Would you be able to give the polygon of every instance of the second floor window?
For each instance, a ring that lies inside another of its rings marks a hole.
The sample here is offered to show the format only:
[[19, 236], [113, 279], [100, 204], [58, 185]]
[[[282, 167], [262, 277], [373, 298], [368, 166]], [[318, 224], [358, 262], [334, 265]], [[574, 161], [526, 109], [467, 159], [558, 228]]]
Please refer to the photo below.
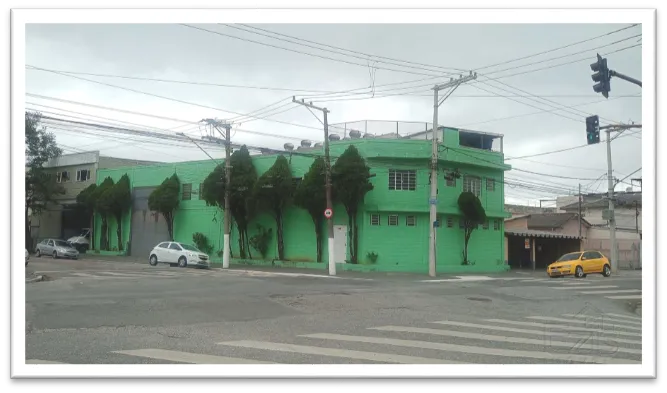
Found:
[[61, 172], [57, 172], [56, 175], [56, 181], [59, 183], [64, 183], [70, 180], [69, 172], [67, 171], [63, 171]]
[[85, 182], [89, 180], [90, 180], [91, 175], [91, 171], [89, 170], [84, 169], [82, 170], [77, 170], [77, 177], [76, 181], [79, 182]]
[[481, 193], [481, 179], [475, 176], [465, 175], [463, 178], [463, 191], [472, 193], [478, 197], [480, 197]]
[[495, 179], [489, 178], [487, 178], [486, 181], [486, 190], [489, 191], [495, 191]]
[[409, 190], [411, 191], [416, 190], [416, 170], [393, 170], [389, 169], [389, 190]]
[[187, 183], [183, 184], [182, 196], [182, 200], [191, 200], [192, 188], [192, 184], [190, 183]]

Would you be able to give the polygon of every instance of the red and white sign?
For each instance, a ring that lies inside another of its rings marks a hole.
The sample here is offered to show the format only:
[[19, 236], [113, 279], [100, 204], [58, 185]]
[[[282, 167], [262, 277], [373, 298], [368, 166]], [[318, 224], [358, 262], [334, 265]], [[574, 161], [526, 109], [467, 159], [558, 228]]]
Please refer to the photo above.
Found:
[[331, 218], [333, 214], [333, 213], [332, 209], [328, 208], [324, 210], [324, 216], [327, 218]]

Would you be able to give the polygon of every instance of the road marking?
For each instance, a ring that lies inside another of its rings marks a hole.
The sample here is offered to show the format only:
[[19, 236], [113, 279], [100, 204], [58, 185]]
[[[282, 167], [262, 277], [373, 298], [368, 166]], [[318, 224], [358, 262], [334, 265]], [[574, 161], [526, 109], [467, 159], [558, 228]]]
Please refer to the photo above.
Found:
[[626, 290], [613, 290], [593, 291], [582, 291], [578, 293], [585, 294], [604, 294], [625, 293], [634, 293], [641, 292], [641, 290], [633, 289], [630, 289]]
[[640, 300], [642, 299], [642, 295], [627, 295], [623, 296], [605, 296], [605, 298], [613, 299], [618, 300]]
[[290, 344], [245, 340], [240, 341], [222, 342], [217, 344], [219, 345], [268, 350], [295, 353], [326, 356], [352, 359], [374, 361], [387, 363], [408, 364], [460, 364], [461, 362], [440, 359], [381, 353], [341, 349]]
[[516, 321], [500, 319], [488, 319], [485, 321], [496, 323], [501, 323], [518, 325], [538, 327], [550, 329], [569, 330], [592, 332], [608, 334], [612, 334], [624, 336], [641, 337], [641, 333], [637, 332], [631, 332], [619, 331], [607, 329], [596, 329], [585, 327], [580, 327], [564, 325], [559, 325], [542, 323], [532, 322]]
[[[533, 319], [550, 321], [561, 322], [579, 324], [583, 324], [587, 325], [591, 322], [586, 321], [554, 317], [538, 316], [530, 316], [526, 318]], [[609, 327], [623, 328], [624, 329], [641, 331], [642, 329], [641, 327], [624, 325], [618, 324], [604, 323], [604, 326]]]
[[581, 286], [589, 286], [590, 284], [590, 282], [565, 282], [561, 284], [564, 286], [570, 287]]
[[527, 280], [522, 280], [519, 282], [539, 282], [552, 281], [552, 279], [531, 279]]
[[625, 315], [612, 313], [608, 313], [605, 315], [609, 315], [617, 317], [626, 318], [631, 320], [642, 321], [642, 318], [638, 317]]
[[[608, 285], [606, 286], [590, 286], [585, 288], [586, 290], [593, 289], [602, 289], [617, 288], [617, 286]], [[567, 289], [577, 289], [574, 287], [548, 287], [551, 289], [556, 289], [560, 290]]]
[[633, 321], [625, 319], [620, 318], [616, 318], [604, 316], [591, 316], [575, 314], [562, 314], [565, 316], [577, 318], [599, 319], [619, 322], [628, 323], [641, 326], [641, 321]]
[[255, 360], [229, 357], [209, 355], [167, 350], [159, 349], [141, 349], [139, 350], [134, 350], [114, 351], [114, 353], [122, 354], [131, 356], [148, 358], [162, 360], [193, 364], [272, 364], [272, 362], [268, 362]]
[[101, 278], [100, 276], [88, 274], [86, 273], [74, 273], [73, 275], [78, 277], [91, 278]]
[[427, 328], [419, 328], [396, 326], [384, 326], [380, 327], [369, 328], [373, 330], [427, 334], [490, 341], [521, 344], [540, 345], [546, 347], [563, 347], [571, 350], [590, 349], [600, 351], [608, 351], [612, 353], [619, 352], [642, 355], [642, 349], [621, 348], [614, 346], [581, 343], [577, 342], [556, 341], [544, 339], [533, 339], [522, 337], [513, 337], [492, 335]]
[[34, 359], [28, 359], [25, 364], [68, 364], [66, 363], [59, 362], [46, 360]]
[[[437, 321], [431, 323], [438, 324], [456, 326], [483, 329], [487, 330], [502, 331], [520, 333], [531, 334], [545, 337], [550, 336], [557, 336], [581, 339], [582, 338], [592, 339], [592, 334], [584, 334], [568, 332], [541, 330], [536, 330], [516, 328], [494, 325], [486, 325], [471, 323], [452, 321]], [[641, 345], [642, 341], [640, 340], [624, 339], [614, 337], [614, 338], [610, 340], [616, 343], [621, 343]], [[609, 337], [599, 336], [607, 339]]]
[[530, 358], [584, 362], [591, 363], [637, 364], [642, 362], [637, 360], [574, 354], [566, 354], [552, 353], [540, 351], [531, 351], [507, 349], [481, 347], [443, 343], [437, 343], [425, 341], [410, 340], [383, 338], [364, 336], [355, 336], [323, 333], [302, 335], [302, 337], [325, 339], [352, 342], [356, 342], [424, 349], [431, 349], [472, 354], [502, 356], [507, 357]]

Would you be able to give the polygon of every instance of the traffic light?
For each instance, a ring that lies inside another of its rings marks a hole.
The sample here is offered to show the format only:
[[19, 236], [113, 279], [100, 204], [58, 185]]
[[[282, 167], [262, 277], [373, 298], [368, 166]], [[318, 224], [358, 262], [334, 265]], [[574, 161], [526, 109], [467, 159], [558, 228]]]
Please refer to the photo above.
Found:
[[587, 144], [595, 144], [600, 142], [599, 123], [599, 117], [597, 115], [586, 117], [586, 124]]
[[590, 65], [591, 69], [594, 73], [591, 77], [596, 84], [592, 87], [596, 93], [601, 93], [607, 99], [610, 91], [610, 82], [611, 76], [609, 70], [607, 66], [607, 59], [603, 59], [598, 53], [597, 56], [597, 62]]

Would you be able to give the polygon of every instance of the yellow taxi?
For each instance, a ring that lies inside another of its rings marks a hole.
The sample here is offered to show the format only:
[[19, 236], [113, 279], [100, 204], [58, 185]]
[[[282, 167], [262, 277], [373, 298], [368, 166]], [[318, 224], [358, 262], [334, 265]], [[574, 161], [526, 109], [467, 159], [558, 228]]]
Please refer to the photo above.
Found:
[[609, 277], [611, 274], [610, 262], [603, 254], [598, 251], [580, 251], [566, 254], [562, 256], [556, 261], [547, 267], [547, 273], [551, 278], [556, 277], [572, 275], [577, 278], [585, 277], [588, 274], [593, 274], [597, 273], [601, 274], [605, 277]]

